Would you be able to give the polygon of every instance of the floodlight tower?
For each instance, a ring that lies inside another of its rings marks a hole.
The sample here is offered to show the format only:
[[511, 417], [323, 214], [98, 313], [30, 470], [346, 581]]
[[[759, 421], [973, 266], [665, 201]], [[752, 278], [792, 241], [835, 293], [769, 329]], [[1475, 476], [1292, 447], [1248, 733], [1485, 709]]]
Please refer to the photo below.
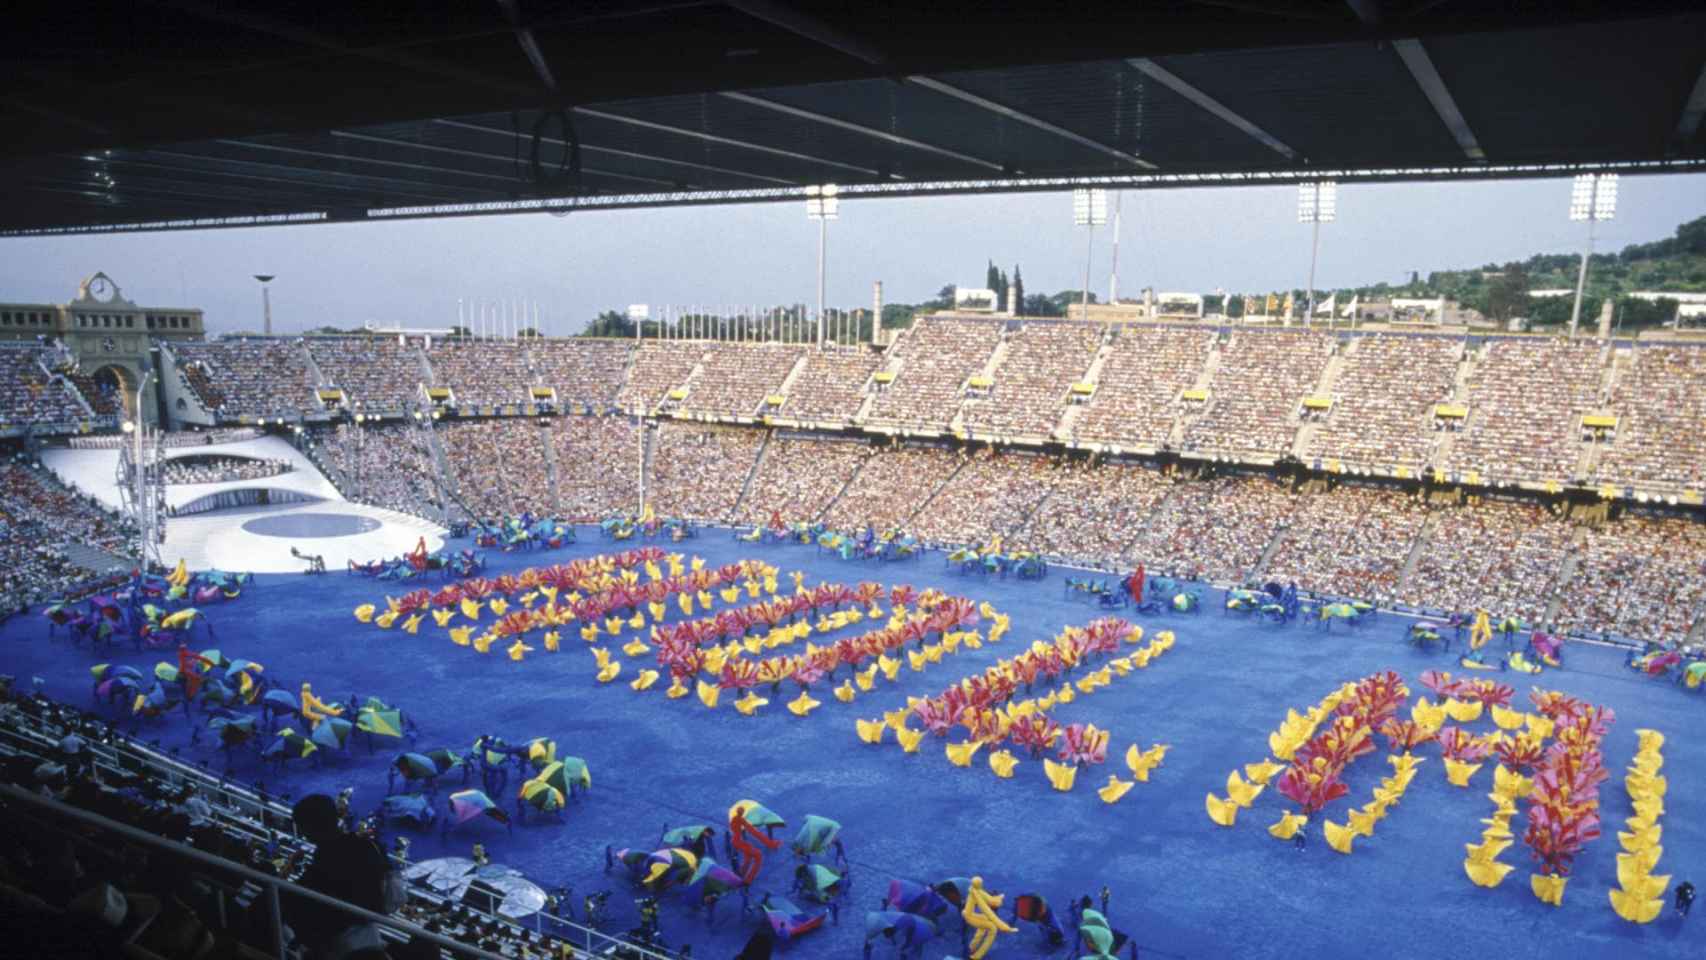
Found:
[[1612, 220], [1615, 212], [1618, 176], [1614, 174], [1582, 174], [1574, 178], [1569, 214], [1571, 221], [1586, 221], [1588, 225], [1586, 247], [1581, 260], [1571, 317], [1569, 332], [1571, 339], [1576, 335], [1589, 261], [1592, 255], [1595, 222]]
[[1074, 225], [1088, 227], [1086, 261], [1081, 298], [1081, 319], [1088, 321], [1088, 292], [1093, 246], [1094, 227], [1107, 223], [1106, 190], [1098, 188], [1080, 188], [1073, 191]]
[[271, 281], [275, 279], [275, 275], [254, 275], [254, 279], [260, 282], [263, 293], [264, 336], [272, 336], [272, 323], [271, 319], [269, 285]]
[[834, 184], [806, 186], [807, 219], [819, 221], [820, 229], [817, 286], [817, 344], [821, 349], [825, 340], [824, 322], [825, 266], [827, 222], [838, 218], [838, 186]]
[[1315, 291], [1314, 286], [1318, 256], [1320, 224], [1333, 222], [1336, 217], [1336, 181], [1316, 181], [1299, 184], [1298, 205], [1298, 222], [1312, 224], [1312, 250], [1304, 322], [1306, 326], [1312, 321]]

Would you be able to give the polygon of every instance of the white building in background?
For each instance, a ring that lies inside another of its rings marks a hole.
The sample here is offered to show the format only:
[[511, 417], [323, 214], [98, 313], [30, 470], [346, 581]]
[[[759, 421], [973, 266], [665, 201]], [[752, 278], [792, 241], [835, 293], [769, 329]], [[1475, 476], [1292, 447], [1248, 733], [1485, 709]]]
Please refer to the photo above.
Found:
[[1446, 308], [1446, 300], [1442, 297], [1429, 299], [1396, 297], [1391, 299], [1391, 322], [1439, 326], [1443, 321]]
[[955, 312], [989, 313], [994, 314], [997, 310], [999, 300], [995, 291], [986, 289], [955, 288]]
[[1201, 319], [1204, 314], [1204, 298], [1201, 294], [1182, 292], [1162, 292], [1155, 295], [1155, 317], [1163, 319]]

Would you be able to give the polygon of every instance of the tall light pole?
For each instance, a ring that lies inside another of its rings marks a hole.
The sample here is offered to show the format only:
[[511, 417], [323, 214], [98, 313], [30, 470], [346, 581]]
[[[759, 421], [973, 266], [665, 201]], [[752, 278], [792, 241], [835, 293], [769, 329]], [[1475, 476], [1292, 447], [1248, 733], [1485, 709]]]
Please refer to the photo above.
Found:
[[1095, 226], [1107, 224], [1106, 190], [1098, 188], [1080, 188], [1073, 191], [1074, 225], [1088, 227], [1085, 271], [1081, 297], [1081, 319], [1088, 322], [1088, 293]]
[[1574, 178], [1569, 214], [1571, 221], [1586, 221], [1588, 225], [1586, 247], [1580, 263], [1568, 335], [1573, 339], [1576, 335], [1588, 268], [1592, 253], [1595, 222], [1612, 220], [1615, 212], [1618, 176], [1614, 174], [1582, 174]]
[[270, 297], [268, 284], [274, 279], [276, 275], [254, 275], [255, 279], [261, 283], [263, 294], [263, 306], [264, 326], [263, 331], [266, 336], [272, 336], [272, 324], [270, 308]]
[[1116, 191], [1115, 196], [1111, 266], [1108, 303], [1113, 304], [1117, 303], [1119, 249], [1121, 226], [1121, 210], [1123, 198], [1123, 191]]
[[1306, 326], [1312, 322], [1315, 299], [1315, 279], [1319, 245], [1320, 224], [1333, 222], [1336, 217], [1336, 181], [1317, 181], [1299, 184], [1298, 205], [1298, 222], [1312, 224], [1312, 250], [1304, 322]]
[[828, 221], [838, 219], [838, 186], [834, 184], [806, 186], [808, 220], [817, 220], [820, 226], [817, 284], [817, 344], [821, 349], [824, 344], [825, 259]]
[[143, 411], [143, 399], [149, 380], [154, 376], [150, 370], [141, 379], [137, 386], [132, 418], [124, 423], [124, 431], [130, 435], [133, 442], [132, 450], [134, 491], [133, 506], [134, 519], [138, 528], [139, 546], [138, 558], [139, 568], [146, 571], [148, 567], [148, 555], [151, 536], [151, 511], [148, 504], [148, 493], [144, 455], [146, 429]]

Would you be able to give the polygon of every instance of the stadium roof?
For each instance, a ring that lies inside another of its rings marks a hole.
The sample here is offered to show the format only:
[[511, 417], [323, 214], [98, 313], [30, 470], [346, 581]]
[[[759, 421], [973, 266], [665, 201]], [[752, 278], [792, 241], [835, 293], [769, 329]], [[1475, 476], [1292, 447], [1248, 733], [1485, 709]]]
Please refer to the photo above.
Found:
[[0, 116], [9, 146], [0, 165], [0, 233], [170, 228], [799, 198], [808, 184], [840, 183], [844, 196], [1057, 189], [1089, 183], [1142, 185], [1555, 175], [1587, 168], [1636, 172], [1706, 168], [1706, 14], [1697, 1], [1635, 0], [1180, 0], [1136, 3], [961, 0], [597, 0], [324, 4], [293, 0], [135, 0], [129, 3], [24, 1], [9, 24]]

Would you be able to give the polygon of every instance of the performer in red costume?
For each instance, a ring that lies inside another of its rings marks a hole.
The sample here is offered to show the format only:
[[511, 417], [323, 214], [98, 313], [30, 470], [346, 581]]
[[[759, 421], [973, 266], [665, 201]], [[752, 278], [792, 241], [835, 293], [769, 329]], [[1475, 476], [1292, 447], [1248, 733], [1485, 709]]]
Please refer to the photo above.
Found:
[[1143, 594], [1146, 581], [1145, 569], [1141, 563], [1128, 579], [1126, 585], [1134, 603], [1140, 605], [1143, 601]]
[[747, 885], [752, 885], [763, 863], [763, 851], [749, 841], [754, 839], [765, 849], [775, 851], [782, 841], [771, 838], [748, 822], [744, 810], [738, 806], [730, 811], [729, 826], [729, 840], [731, 848], [739, 855], [741, 876]]
[[213, 668], [216, 664], [208, 658], [189, 650], [186, 645], [179, 643], [177, 655], [180, 680], [183, 685], [186, 701], [192, 700], [198, 692], [204, 670]]

